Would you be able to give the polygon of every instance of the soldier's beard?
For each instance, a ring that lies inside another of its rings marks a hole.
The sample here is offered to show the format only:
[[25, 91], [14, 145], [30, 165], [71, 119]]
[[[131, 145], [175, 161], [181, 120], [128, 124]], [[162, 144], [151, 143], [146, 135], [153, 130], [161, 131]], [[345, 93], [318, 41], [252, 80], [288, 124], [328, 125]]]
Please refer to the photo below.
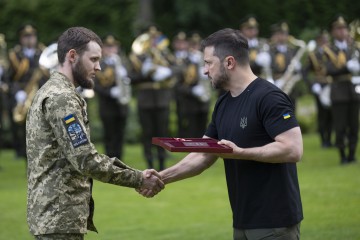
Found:
[[83, 64], [83, 62], [81, 59], [74, 65], [76, 66], [72, 67], [72, 72], [74, 79], [75, 82], [81, 87], [87, 89], [92, 89], [94, 86], [94, 82], [93, 80], [88, 78], [87, 75], [88, 75], [86, 70]]
[[212, 79], [212, 85], [214, 89], [225, 89], [226, 86], [229, 81], [229, 78], [227, 74], [224, 66], [222, 64], [220, 67], [220, 75], [217, 77]]

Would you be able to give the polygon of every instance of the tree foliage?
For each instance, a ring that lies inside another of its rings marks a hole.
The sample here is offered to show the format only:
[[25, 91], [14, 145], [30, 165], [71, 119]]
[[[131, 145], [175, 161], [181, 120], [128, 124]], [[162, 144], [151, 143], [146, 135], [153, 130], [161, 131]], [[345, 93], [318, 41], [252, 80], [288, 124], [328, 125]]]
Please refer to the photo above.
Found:
[[[260, 23], [260, 34], [264, 37], [269, 37], [271, 25], [281, 20], [289, 21], [291, 35], [300, 36], [311, 29], [320, 29], [327, 28], [335, 15], [341, 13], [350, 21], [359, 17], [360, 7], [360, 2], [347, 0], [338, 1], [330, 0], [318, 0], [314, 1], [302, 0], [244, 0], [240, 1], [224, 0], [220, 1], [214, 0], [151, 0], [154, 19], [151, 23], [155, 24], [166, 34], [170, 37], [174, 36], [179, 30], [189, 32], [196, 31], [204, 36], [221, 28], [227, 27], [238, 28], [240, 19], [249, 14], [254, 14]], [[70, 26], [83, 26], [91, 28], [101, 36], [107, 33], [113, 33], [119, 37], [125, 48], [129, 48], [139, 27], [134, 24], [139, 16], [138, 9], [140, 2], [147, 1], [131, 0], [91, 0], [81, 1], [59, 0], [0, 0], [0, 32], [5, 33], [10, 47], [17, 42], [17, 30], [23, 23], [33, 23], [39, 28], [39, 38], [43, 43], [48, 44], [57, 39], [58, 35]]]

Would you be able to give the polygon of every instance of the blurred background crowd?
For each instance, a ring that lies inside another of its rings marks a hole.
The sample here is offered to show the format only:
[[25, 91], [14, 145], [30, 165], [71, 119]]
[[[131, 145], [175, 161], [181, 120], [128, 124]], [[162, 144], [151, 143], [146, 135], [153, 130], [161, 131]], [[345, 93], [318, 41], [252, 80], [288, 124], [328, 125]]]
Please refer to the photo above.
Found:
[[230, 1], [152, 1], [148, 0], [130, 1], [82, 1], [75, 4], [67, 0], [0, 1], [0, 148], [14, 149], [14, 159], [26, 159], [25, 132], [26, 114], [35, 93], [44, 83], [57, 65], [56, 39], [67, 27], [80, 25], [91, 28], [102, 37], [104, 43], [101, 70], [96, 77], [94, 90], [77, 89], [88, 101], [93, 140], [102, 144], [107, 155], [123, 159], [124, 143], [141, 143], [143, 147], [143, 156], [149, 168], [163, 169], [168, 156], [164, 150], [151, 145], [151, 137], [202, 137], [210, 118], [213, 104], [223, 92], [212, 89], [210, 82], [203, 73], [203, 61], [200, 46], [202, 37], [221, 28], [230, 27], [239, 29], [248, 40], [251, 66], [255, 74], [275, 84], [290, 96], [295, 106], [299, 97], [310, 95], [316, 104], [316, 122], [312, 122], [319, 134], [321, 148], [326, 148], [334, 146], [338, 148], [340, 164], [355, 163], [359, 128], [360, 80], [359, 52], [360, 48], [360, 22], [357, 17], [360, 7], [337, 2], [319, 1], [312, 3], [305, 1], [244, 1], [237, 3]]

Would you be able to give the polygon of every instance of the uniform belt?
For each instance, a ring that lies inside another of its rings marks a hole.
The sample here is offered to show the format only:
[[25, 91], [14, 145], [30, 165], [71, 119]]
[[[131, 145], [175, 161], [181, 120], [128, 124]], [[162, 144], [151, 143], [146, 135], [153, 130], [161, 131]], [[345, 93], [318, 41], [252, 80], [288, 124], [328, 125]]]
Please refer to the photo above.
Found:
[[332, 77], [328, 76], [323, 76], [317, 75], [316, 77], [315, 75], [315, 80], [317, 83], [326, 84], [331, 83], [332, 81]]
[[352, 75], [350, 74], [345, 74], [341, 75], [335, 76], [333, 78], [335, 82], [351, 81], [351, 79]]
[[170, 80], [167, 80], [159, 82], [147, 82], [138, 84], [137, 88], [140, 89], [156, 89], [154, 90], [161, 89], [168, 89], [173, 87], [175, 82], [174, 81], [173, 79], [168, 79]]

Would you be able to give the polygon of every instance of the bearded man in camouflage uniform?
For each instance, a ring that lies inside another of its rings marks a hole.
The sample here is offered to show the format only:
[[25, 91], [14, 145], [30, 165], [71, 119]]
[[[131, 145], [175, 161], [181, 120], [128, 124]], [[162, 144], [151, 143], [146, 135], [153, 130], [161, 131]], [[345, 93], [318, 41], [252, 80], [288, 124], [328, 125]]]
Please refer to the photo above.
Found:
[[90, 139], [89, 128], [89, 121], [86, 109], [86, 101], [76, 92], [76, 87], [92, 88], [96, 72], [100, 70], [101, 47], [102, 43], [98, 36], [90, 30], [82, 27], [77, 27], [66, 30], [58, 39], [58, 53], [59, 65], [58, 70], [53, 72], [47, 82], [37, 93], [27, 116], [26, 131], [28, 166], [28, 186], [27, 219], [30, 231], [37, 239], [83, 239], [87, 230], [97, 231], [92, 221], [94, 206], [94, 202], [91, 195], [93, 179], [117, 185], [138, 189], [143, 188], [151, 190], [150, 198], [158, 193], [164, 186], [155, 170], [146, 170], [142, 172], [126, 165], [117, 158], [111, 158], [97, 152]]

